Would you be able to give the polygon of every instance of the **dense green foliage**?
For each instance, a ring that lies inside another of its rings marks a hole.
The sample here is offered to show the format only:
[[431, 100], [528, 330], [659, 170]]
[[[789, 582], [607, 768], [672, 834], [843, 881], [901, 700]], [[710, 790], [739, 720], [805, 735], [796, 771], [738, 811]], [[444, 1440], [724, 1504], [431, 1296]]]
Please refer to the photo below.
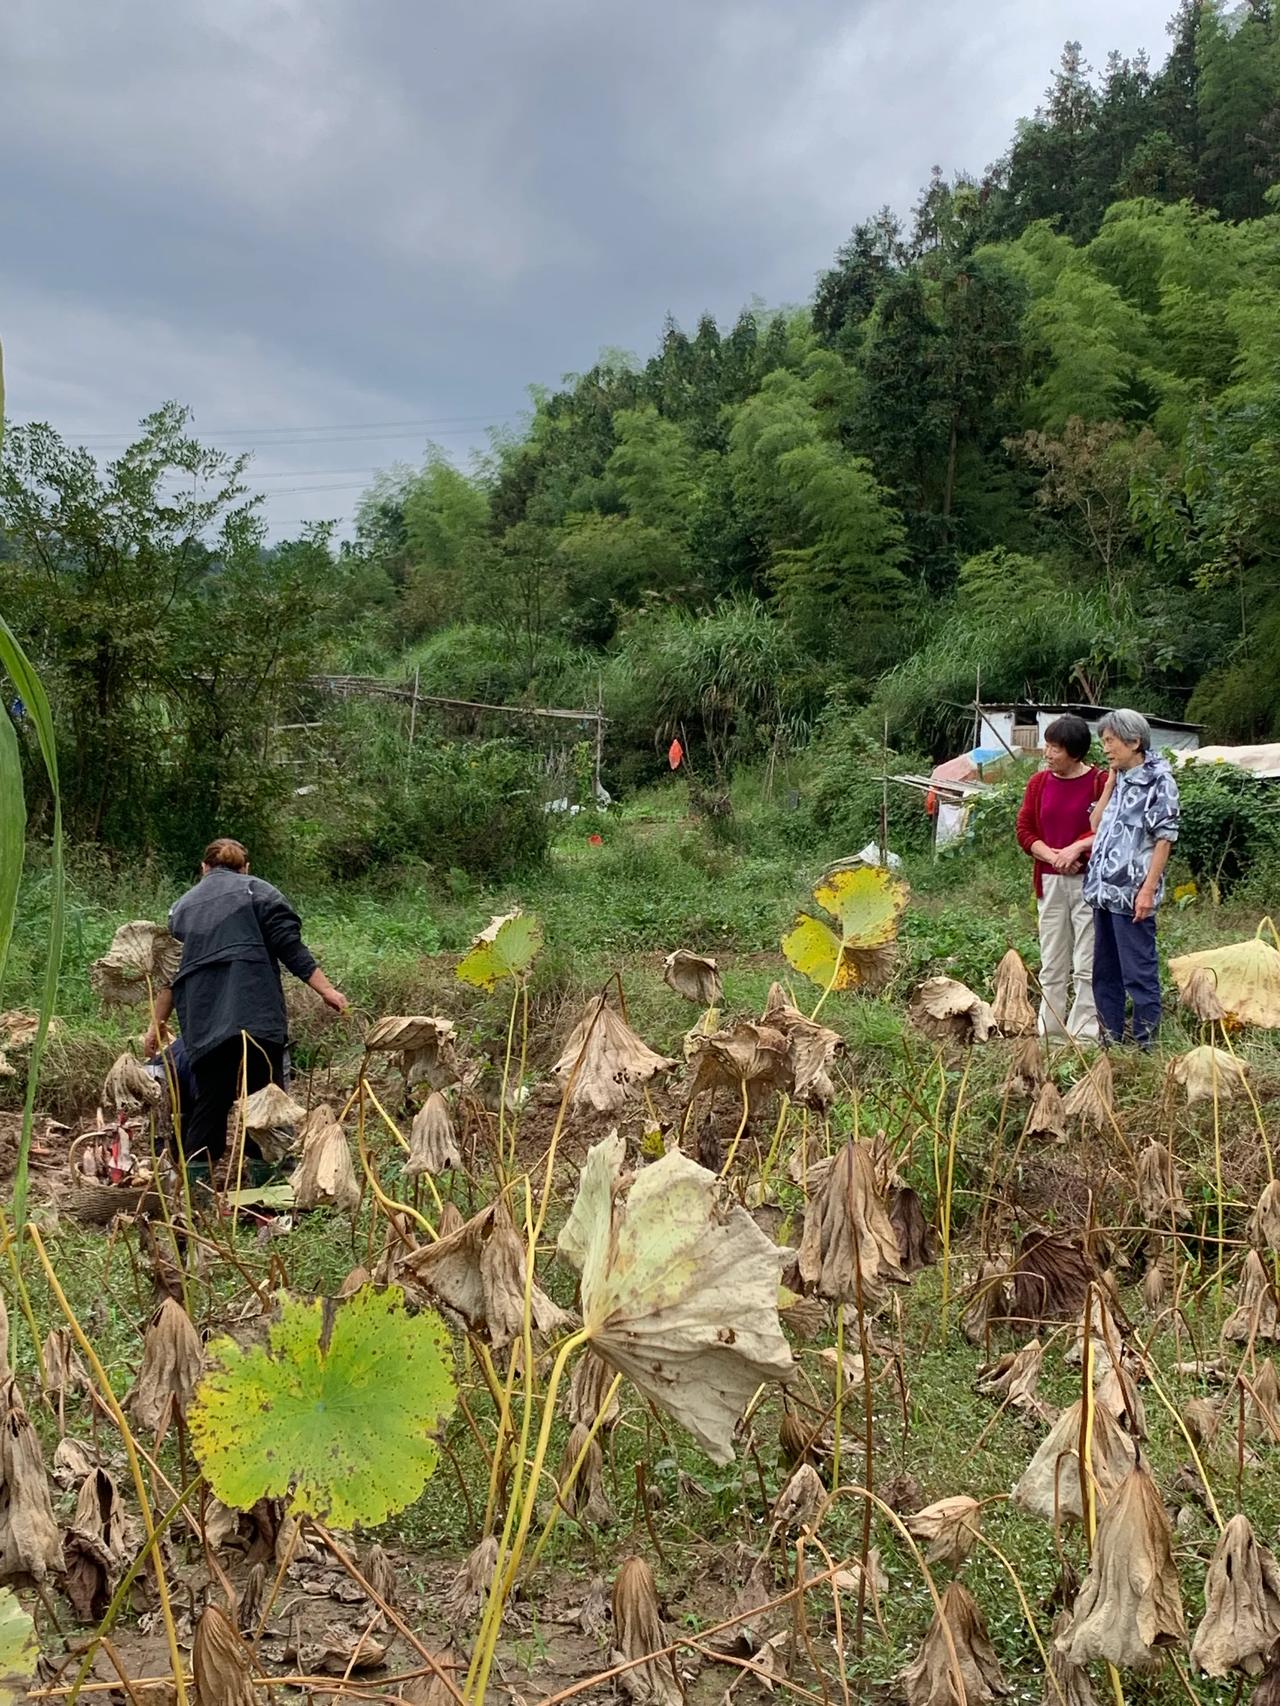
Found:
[[[526, 724], [432, 722], [421, 751], [407, 755], [401, 710], [365, 717], [319, 705], [304, 678], [323, 668], [373, 669], [437, 694], [498, 704], [604, 707], [610, 721], [604, 778], [615, 794], [656, 779], [678, 735], [698, 786], [719, 789], [738, 763], [777, 765], [812, 744], [819, 811], [832, 826], [849, 818], [829, 779], [880, 769], [880, 742], [919, 761], [963, 743], [978, 674], [985, 697], [1117, 701], [1205, 722], [1210, 739], [1280, 738], [1280, 274], [1280, 27], [1268, 4], [1182, 0], [1162, 68], [1112, 54], [1096, 76], [1070, 43], [1040, 109], [981, 178], [935, 173], [906, 223], [886, 209], [854, 229], [802, 310], [744, 312], [727, 331], [705, 316], [690, 335], [670, 320], [647, 362], [614, 351], [534, 400], [526, 431], [501, 438], [466, 472], [432, 449], [422, 468], [382, 476], [359, 506], [355, 542], [337, 551], [325, 529], [267, 549], [244, 463], [202, 448], [173, 406], [144, 422], [140, 441], [104, 471], [45, 426], [12, 433], [0, 477], [4, 609], [50, 679], [61, 722], [73, 833], [184, 864], [215, 827], [306, 848], [326, 870], [419, 860], [491, 877], [540, 857], [546, 833], [534, 822], [549, 744]], [[327, 724], [303, 751], [277, 725]], [[494, 849], [493, 809], [509, 810], [503, 850]]]

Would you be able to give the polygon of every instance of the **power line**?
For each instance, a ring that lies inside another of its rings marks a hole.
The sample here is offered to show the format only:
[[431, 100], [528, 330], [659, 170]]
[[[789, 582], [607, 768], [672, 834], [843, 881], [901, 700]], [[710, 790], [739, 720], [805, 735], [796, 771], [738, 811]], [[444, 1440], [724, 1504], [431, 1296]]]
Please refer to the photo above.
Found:
[[[329, 436], [340, 434], [365, 435], [377, 433], [387, 437], [413, 436], [432, 430], [466, 432], [476, 425], [498, 424], [519, 418], [517, 413], [504, 412], [383, 422], [323, 423], [311, 425], [252, 427], [233, 429], [201, 429], [198, 436], [204, 439], [234, 439], [238, 441], [259, 440], [265, 445], [282, 442], [316, 442], [341, 441]], [[76, 439], [85, 444], [130, 443], [136, 436], [135, 432], [111, 433], [69, 429], [62, 436]], [[281, 435], [296, 435], [282, 439]]]

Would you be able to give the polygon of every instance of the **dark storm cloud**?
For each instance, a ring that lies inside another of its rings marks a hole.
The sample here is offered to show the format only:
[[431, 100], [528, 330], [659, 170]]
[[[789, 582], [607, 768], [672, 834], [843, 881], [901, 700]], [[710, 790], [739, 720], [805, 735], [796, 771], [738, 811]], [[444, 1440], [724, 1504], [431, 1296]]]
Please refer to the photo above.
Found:
[[[1162, 51], [1164, 6], [1151, 0], [990, 0], [980, 8], [939, 0], [908, 7], [876, 0], [651, 0], [644, 5], [585, 0], [422, 5], [410, 0], [19, 0], [0, 28], [9, 85], [0, 118], [10, 196], [0, 282], [11, 413], [109, 440], [165, 396], [191, 401], [207, 430], [435, 421], [434, 437], [456, 452], [479, 440], [480, 419], [514, 418], [528, 385], [589, 365], [602, 344], [648, 351], [668, 310], [687, 323], [705, 309], [728, 320], [755, 295], [772, 304], [801, 300], [851, 225], [886, 200], [907, 209], [933, 163], [980, 170], [1006, 143], [1016, 116], [1032, 109], [1068, 34], [1099, 60], [1110, 45]], [[276, 521], [349, 512], [365, 468], [419, 453], [426, 430], [382, 439], [372, 427], [355, 441], [280, 442], [259, 454]]]

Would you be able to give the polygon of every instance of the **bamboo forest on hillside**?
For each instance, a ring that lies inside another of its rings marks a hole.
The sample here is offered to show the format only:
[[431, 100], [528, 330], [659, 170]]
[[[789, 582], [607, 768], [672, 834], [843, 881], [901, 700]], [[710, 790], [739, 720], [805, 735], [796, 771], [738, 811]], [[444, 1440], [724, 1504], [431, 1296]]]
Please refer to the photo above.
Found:
[[273, 535], [250, 457], [214, 447], [184, 405], [162, 399], [113, 461], [7, 405], [0, 471], [0, 1703], [263, 1706], [272, 1701], [747, 1706], [771, 1696], [807, 1706], [1280, 1702], [1280, 20], [1268, 0], [1181, 0], [1161, 63], [1067, 45], [1040, 104], [985, 172], [936, 168], [913, 207], [863, 218], [816, 276], [811, 300], [662, 326], [650, 355], [607, 349], [467, 461], [437, 448], [372, 480], [353, 518]]

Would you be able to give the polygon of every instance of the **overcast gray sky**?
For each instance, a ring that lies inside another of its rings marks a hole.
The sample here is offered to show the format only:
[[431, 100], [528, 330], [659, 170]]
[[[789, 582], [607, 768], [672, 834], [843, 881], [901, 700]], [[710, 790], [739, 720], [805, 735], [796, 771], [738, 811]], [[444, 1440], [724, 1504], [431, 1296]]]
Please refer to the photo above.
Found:
[[232, 448], [252, 447], [274, 530], [349, 513], [375, 468], [420, 457], [429, 437], [461, 459], [492, 424], [517, 423], [531, 383], [553, 384], [612, 345], [649, 353], [668, 310], [688, 326], [705, 310], [727, 323], [756, 296], [772, 306], [801, 301], [852, 225], [886, 201], [907, 212], [932, 165], [979, 170], [1003, 150], [1018, 116], [1033, 111], [1067, 37], [1079, 38], [1095, 65], [1112, 46], [1164, 57], [1166, 0], [521, 0], [7, 0], [0, 22], [5, 79], [0, 121], [8, 207], [0, 263], [0, 319], [11, 420], [42, 419], [104, 454], [121, 445], [141, 415], [170, 397], [194, 406], [197, 431]]

